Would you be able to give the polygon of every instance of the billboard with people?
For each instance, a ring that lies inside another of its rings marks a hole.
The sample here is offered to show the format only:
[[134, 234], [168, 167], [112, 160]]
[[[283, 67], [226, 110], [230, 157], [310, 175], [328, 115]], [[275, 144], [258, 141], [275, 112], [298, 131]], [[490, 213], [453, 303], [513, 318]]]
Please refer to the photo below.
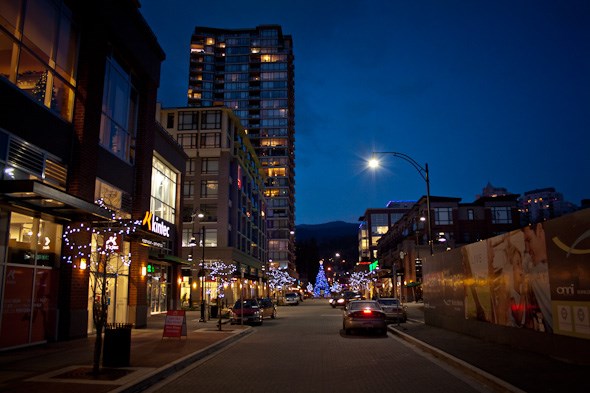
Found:
[[440, 254], [435, 254], [424, 267], [424, 295], [428, 306], [446, 315], [478, 320], [505, 326], [527, 329], [549, 334], [558, 334], [590, 339], [590, 262], [590, 208], [569, 215], [530, 226]]

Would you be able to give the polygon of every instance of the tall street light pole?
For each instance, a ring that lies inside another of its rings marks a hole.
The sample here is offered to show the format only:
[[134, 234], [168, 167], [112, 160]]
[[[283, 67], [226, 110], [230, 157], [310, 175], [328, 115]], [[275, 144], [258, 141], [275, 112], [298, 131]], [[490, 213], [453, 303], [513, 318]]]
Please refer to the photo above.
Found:
[[202, 253], [201, 265], [202, 283], [201, 288], [202, 292], [201, 297], [201, 301], [200, 322], [206, 322], [205, 313], [206, 304], [205, 297], [205, 281], [206, 277], [205, 268], [205, 228], [206, 227], [202, 226], [201, 231], [201, 237], [202, 241], [201, 245]]
[[205, 300], [205, 271], [204, 267], [205, 261], [205, 228], [203, 225], [199, 233], [195, 233], [195, 218], [201, 219], [204, 218], [204, 214], [200, 211], [197, 215], [196, 210], [192, 215], [192, 236], [191, 241], [193, 249], [191, 257], [192, 258], [191, 265], [192, 266], [194, 265], [196, 270], [194, 247], [196, 245], [196, 241], [195, 236], [198, 235], [201, 240], [202, 257], [201, 260], [201, 273], [202, 277], [201, 290], [201, 310], [200, 312], [201, 316], [199, 322], [206, 322], [205, 315], [205, 309], [206, 305]]
[[375, 168], [379, 166], [379, 162], [376, 157], [379, 155], [384, 155], [388, 154], [403, 159], [411, 164], [415, 168], [426, 183], [426, 187], [427, 195], [426, 193], [427, 211], [427, 228], [428, 234], [427, 234], [430, 253], [432, 256], [434, 254], [432, 237], [431, 224], [430, 192], [430, 185], [428, 163], [423, 167], [419, 164], [412, 158], [404, 153], [394, 152], [373, 152], [371, 160], [369, 162], [369, 167]]

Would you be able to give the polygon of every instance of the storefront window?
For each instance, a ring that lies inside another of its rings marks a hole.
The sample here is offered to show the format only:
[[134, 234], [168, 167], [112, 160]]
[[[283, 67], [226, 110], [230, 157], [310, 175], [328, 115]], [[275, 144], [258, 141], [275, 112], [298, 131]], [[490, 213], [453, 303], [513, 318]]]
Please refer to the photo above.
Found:
[[168, 166], [161, 160], [154, 156], [152, 166], [151, 205], [151, 211], [159, 217], [171, 223], [175, 223], [175, 209], [178, 173]]
[[[94, 235], [92, 241], [92, 259], [88, 267], [90, 272], [88, 299], [88, 310], [92, 310], [94, 301], [100, 302], [103, 295], [102, 285], [106, 284], [105, 296], [107, 296], [108, 312], [107, 323], [124, 323], [128, 322], [128, 296], [129, 274], [129, 267], [126, 262], [121, 256], [130, 254], [130, 243], [124, 241], [120, 242], [120, 251], [109, 255], [107, 262], [106, 274], [105, 275], [102, 261], [98, 259], [100, 254], [96, 253], [97, 245], [104, 244], [105, 240], [103, 236], [99, 235]], [[93, 333], [95, 330], [93, 319], [92, 311], [88, 312], [88, 333]]]
[[56, 288], [57, 270], [52, 268], [57, 266], [61, 244], [62, 226], [54, 223], [18, 213], [0, 212], [0, 228], [8, 228], [8, 247], [2, 249], [6, 254], [6, 264], [0, 263], [0, 273], [5, 269], [4, 280], [0, 286], [2, 310], [1, 323], [3, 331], [12, 333], [0, 335], [0, 348], [46, 341], [54, 338], [57, 314], [57, 293]]
[[8, 263], [56, 267], [61, 247], [62, 226], [48, 221], [16, 213], [12, 213], [11, 217], [7, 255], [7, 259]]
[[150, 310], [151, 314], [163, 313], [167, 311], [167, 298], [168, 298], [170, 282], [168, 281], [168, 277], [170, 277], [169, 266], [162, 264], [152, 264], [152, 272], [148, 277], [148, 301], [150, 305]]

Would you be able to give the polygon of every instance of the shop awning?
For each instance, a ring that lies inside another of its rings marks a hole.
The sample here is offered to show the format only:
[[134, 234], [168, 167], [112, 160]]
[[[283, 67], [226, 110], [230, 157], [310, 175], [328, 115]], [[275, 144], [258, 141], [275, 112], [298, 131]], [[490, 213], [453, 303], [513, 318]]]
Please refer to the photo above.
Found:
[[188, 260], [175, 256], [166, 254], [158, 253], [157, 250], [150, 250], [149, 254], [149, 258], [155, 260], [156, 260], [173, 263], [184, 265], [190, 265], [190, 262]]
[[93, 203], [88, 202], [79, 198], [35, 180], [4, 180], [0, 182], [0, 205], [14, 207], [18, 209], [31, 211], [70, 221], [102, 221], [111, 219], [111, 212]]

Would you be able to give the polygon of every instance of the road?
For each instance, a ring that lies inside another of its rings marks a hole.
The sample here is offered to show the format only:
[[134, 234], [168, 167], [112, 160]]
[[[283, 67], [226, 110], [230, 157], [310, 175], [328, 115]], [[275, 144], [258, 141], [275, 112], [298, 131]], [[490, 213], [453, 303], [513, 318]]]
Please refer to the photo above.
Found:
[[357, 334], [346, 337], [342, 330], [342, 310], [330, 308], [326, 300], [305, 300], [298, 306], [279, 306], [277, 320], [266, 319], [262, 326], [253, 328], [254, 332], [224, 350], [170, 377], [149, 389], [150, 393], [176, 393], [184, 391], [249, 392], [370, 392], [491, 392], [485, 386], [395, 337], [391, 333], [385, 336]]

